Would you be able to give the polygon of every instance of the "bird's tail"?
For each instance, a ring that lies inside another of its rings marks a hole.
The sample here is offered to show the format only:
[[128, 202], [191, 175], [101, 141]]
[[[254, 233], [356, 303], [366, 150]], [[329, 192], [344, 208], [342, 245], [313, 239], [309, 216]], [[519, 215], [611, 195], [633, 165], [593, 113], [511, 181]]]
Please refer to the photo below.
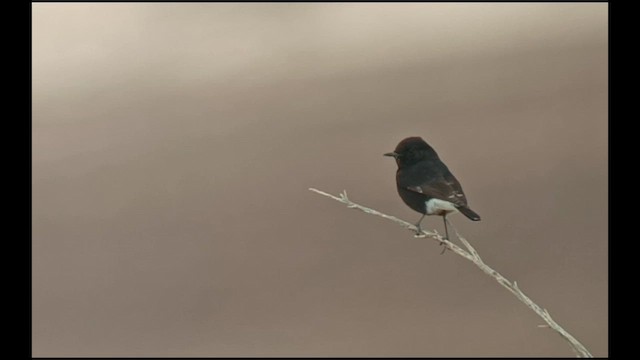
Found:
[[471, 220], [475, 221], [479, 221], [481, 220], [480, 216], [469, 208], [467, 207], [461, 206], [456, 208], [464, 215]]

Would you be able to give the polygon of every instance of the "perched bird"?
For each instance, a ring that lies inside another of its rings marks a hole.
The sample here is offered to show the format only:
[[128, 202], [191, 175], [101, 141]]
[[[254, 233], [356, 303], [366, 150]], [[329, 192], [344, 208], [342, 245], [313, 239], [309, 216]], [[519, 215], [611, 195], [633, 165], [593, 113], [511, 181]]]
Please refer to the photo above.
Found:
[[435, 150], [420, 137], [408, 137], [401, 141], [394, 151], [383, 155], [394, 157], [398, 166], [396, 176], [397, 190], [402, 199], [409, 207], [423, 215], [416, 224], [418, 234], [422, 233], [420, 223], [426, 215], [436, 215], [443, 216], [446, 238], [449, 239], [446, 216], [451, 213], [460, 212], [468, 218], [474, 221], [480, 221], [480, 216], [468, 207], [466, 197], [459, 182], [440, 159]]

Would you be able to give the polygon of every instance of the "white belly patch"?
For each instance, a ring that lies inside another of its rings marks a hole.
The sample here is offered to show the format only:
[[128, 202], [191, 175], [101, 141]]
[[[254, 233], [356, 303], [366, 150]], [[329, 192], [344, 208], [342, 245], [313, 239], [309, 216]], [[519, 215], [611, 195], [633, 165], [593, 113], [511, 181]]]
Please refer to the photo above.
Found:
[[458, 212], [457, 208], [455, 207], [453, 203], [443, 200], [433, 198], [426, 202], [426, 211], [428, 215], [434, 214], [438, 214], [443, 211], [450, 212]]

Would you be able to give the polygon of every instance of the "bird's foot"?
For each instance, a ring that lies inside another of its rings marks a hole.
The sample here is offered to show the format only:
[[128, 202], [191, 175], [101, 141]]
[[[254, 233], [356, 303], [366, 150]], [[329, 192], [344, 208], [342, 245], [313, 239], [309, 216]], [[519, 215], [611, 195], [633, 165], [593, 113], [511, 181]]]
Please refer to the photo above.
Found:
[[445, 245], [444, 246], [444, 247], [440, 254], [441, 255], [445, 253], [445, 252], [448, 248], [448, 246], [443, 242], [441, 242], [440, 245], [441, 246]]
[[[445, 250], [450, 250], [449, 246], [443, 241], [441, 241], [439, 245], [444, 247], [440, 255], [444, 254], [447, 251]], [[442, 237], [442, 240], [450, 241], [449, 240], [447, 237]]]
[[414, 235], [415, 238], [423, 238], [427, 236], [423, 233], [423, 232], [420, 226], [418, 225], [416, 225], [416, 233]]

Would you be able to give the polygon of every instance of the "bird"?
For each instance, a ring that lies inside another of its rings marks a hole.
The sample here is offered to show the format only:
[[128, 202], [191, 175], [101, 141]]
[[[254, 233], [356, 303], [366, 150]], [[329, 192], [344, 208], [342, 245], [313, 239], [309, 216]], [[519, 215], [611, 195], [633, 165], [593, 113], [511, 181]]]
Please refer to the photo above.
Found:
[[446, 239], [449, 239], [447, 224], [447, 215], [459, 212], [474, 221], [480, 221], [481, 217], [468, 206], [467, 199], [459, 182], [439, 157], [435, 150], [420, 137], [407, 137], [400, 142], [393, 152], [382, 154], [386, 156], [393, 157], [397, 163], [396, 180], [397, 190], [402, 200], [413, 210], [422, 214], [416, 225], [416, 235], [423, 233], [420, 224], [426, 215], [437, 215], [443, 217]]

